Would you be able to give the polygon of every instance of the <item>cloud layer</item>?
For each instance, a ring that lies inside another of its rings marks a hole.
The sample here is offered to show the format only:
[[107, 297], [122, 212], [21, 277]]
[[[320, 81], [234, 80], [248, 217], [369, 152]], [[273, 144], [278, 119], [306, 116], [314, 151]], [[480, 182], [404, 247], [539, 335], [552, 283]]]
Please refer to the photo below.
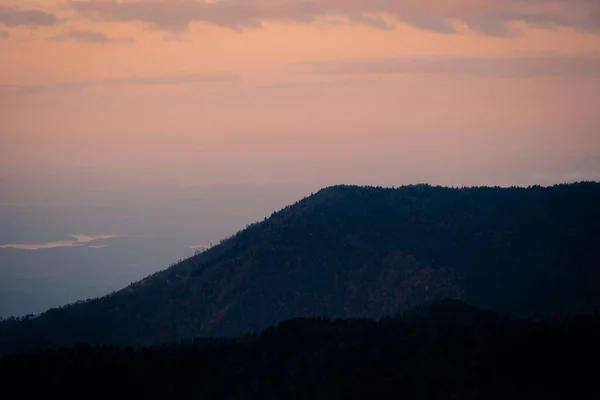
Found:
[[600, 76], [600, 53], [575, 55], [558, 55], [554, 54], [538, 55], [528, 55], [487, 58], [463, 57], [412, 57], [366, 60], [337, 60], [308, 63], [298, 63], [294, 65], [300, 74], [321, 75], [392, 75], [415, 74], [432, 74], [476, 76], [519, 77], [527, 78], [536, 77], [573, 77]]
[[60, 24], [61, 20], [55, 15], [39, 10], [25, 10], [15, 7], [0, 6], [0, 25], [4, 25], [10, 27], [26, 26], [27, 27], [52, 26]]
[[[447, 34], [465, 30], [491, 36], [510, 36], [520, 33], [513, 23], [519, 22], [540, 28], [551, 29], [566, 27], [590, 33], [600, 34], [600, 0], [440, 0], [435, 2], [419, 0], [213, 0], [133, 0], [129, 1], [103, 0], [68, 0], [68, 6], [82, 16], [99, 21], [142, 22], [159, 29], [184, 30], [193, 22], [207, 23], [236, 30], [248, 28], [260, 28], [266, 21], [284, 21], [300, 23], [312, 23], [331, 16], [342, 17], [346, 23], [360, 24], [379, 29], [392, 30], [397, 20], [423, 30]], [[0, 25], [11, 27], [24, 26], [33, 27], [58, 25], [65, 22], [52, 13], [36, 9], [23, 9], [18, 7], [0, 6]], [[72, 39], [98, 43], [110, 43], [115, 41], [98, 33], [76, 31], [70, 35]], [[339, 18], [332, 23], [340, 24]]]
[[514, 34], [513, 22], [523, 22], [542, 28], [568, 27], [584, 31], [600, 33], [600, 2], [593, 0], [453, 0], [428, 1], [418, 0], [224, 0], [207, 2], [190, 0], [142, 0], [123, 2], [111, 0], [70, 1], [71, 7], [81, 14], [97, 20], [114, 21], [141, 21], [163, 29], [186, 29], [191, 22], [203, 22], [234, 29], [261, 27], [261, 22], [278, 20], [309, 23], [328, 15], [344, 16], [347, 20], [381, 29], [391, 29], [390, 23], [380, 15], [385, 14], [418, 28], [443, 33], [451, 33], [456, 31], [458, 24], [466, 24], [470, 30], [488, 35], [503, 36]]
[[74, 240], [69, 240], [36, 244], [10, 244], [0, 245], [0, 249], [8, 249], [8, 248], [33, 251], [38, 250], [51, 249], [65, 247], [85, 247], [97, 249], [108, 247], [107, 245], [86, 245], [86, 244], [95, 242], [99, 240], [108, 239], [113, 239], [121, 237], [120, 235], [80, 235], [71, 235]]
[[33, 94], [46, 92], [67, 91], [77, 91], [89, 87], [123, 86], [127, 85], [144, 86], [169, 85], [192, 84], [230, 83], [238, 81], [238, 76], [229, 72], [221, 72], [217, 73], [183, 73], [167, 75], [143, 76], [135, 76], [84, 81], [64, 82], [54, 84], [42, 85], [0, 85], [0, 93], [17, 94]]
[[81, 30], [72, 28], [56, 36], [52, 37], [52, 40], [59, 41], [73, 41], [90, 43], [99, 44], [122, 43], [132, 43], [135, 41], [131, 38], [114, 38], [100, 32], [89, 30]]

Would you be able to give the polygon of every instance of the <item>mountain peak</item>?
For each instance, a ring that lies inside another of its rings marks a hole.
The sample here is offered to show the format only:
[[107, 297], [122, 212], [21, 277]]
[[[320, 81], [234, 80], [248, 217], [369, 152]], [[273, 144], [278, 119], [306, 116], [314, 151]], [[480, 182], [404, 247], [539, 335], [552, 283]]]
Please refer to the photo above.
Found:
[[[597, 249], [600, 245], [600, 224], [589, 221], [600, 221], [600, 183], [587, 183], [541, 188], [478, 188], [452, 189], [421, 184], [401, 187], [397, 189], [342, 185], [326, 187], [238, 233], [209, 250], [132, 285], [116, 294], [50, 311], [32, 320], [0, 323], [0, 348], [62, 346], [79, 342], [123, 344], [153, 344], [201, 336], [231, 336], [259, 330], [283, 320], [298, 317], [362, 317], [379, 318], [394, 315], [419, 305], [446, 299], [459, 299], [479, 307], [518, 316], [557, 316], [592, 310], [600, 306], [600, 273]], [[460, 303], [443, 303], [447, 308]]]

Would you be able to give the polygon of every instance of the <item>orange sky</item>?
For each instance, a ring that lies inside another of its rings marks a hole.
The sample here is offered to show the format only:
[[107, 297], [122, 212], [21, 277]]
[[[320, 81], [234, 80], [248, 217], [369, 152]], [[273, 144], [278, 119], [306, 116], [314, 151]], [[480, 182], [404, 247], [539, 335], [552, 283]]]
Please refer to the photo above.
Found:
[[225, 0], [221, 1], [163, 0], [112, 1], [0, 0], [0, 178], [12, 182], [47, 182], [48, 175], [55, 179], [105, 179], [120, 176], [193, 184], [215, 181], [256, 183], [289, 182], [399, 184], [425, 181], [445, 185], [549, 183], [574, 179], [600, 179], [600, 6], [600, 2], [585, 0], [310, 0]]

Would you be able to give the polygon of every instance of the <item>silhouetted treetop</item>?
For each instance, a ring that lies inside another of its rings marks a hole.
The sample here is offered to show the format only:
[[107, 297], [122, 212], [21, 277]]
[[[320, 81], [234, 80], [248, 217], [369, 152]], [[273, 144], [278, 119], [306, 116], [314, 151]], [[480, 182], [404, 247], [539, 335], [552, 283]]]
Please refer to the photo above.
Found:
[[19, 355], [0, 359], [0, 370], [4, 392], [26, 398], [57, 396], [61, 397], [128, 398], [275, 399], [533, 399], [598, 398], [596, 361], [600, 355], [600, 320], [598, 316], [585, 316], [558, 322], [538, 322], [511, 318], [480, 310], [458, 301], [441, 301], [377, 321], [357, 318], [351, 319], [302, 318], [282, 322], [261, 332], [235, 339], [221, 340], [202, 339], [152, 348], [132, 348], [79, 346], [31, 355]]

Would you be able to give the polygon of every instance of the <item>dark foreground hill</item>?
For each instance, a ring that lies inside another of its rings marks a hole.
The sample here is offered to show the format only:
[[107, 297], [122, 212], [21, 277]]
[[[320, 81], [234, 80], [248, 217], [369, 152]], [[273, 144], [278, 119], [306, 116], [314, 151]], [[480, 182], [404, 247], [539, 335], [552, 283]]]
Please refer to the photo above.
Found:
[[600, 186], [597, 182], [547, 187], [454, 189], [419, 185], [393, 189], [346, 186], [330, 187], [300, 201], [247, 228], [213, 248], [108, 296], [50, 311], [36, 318], [23, 321], [10, 321], [0, 324], [0, 352], [25, 350], [82, 343], [94, 344], [149, 345], [202, 336], [235, 336], [262, 329], [274, 323], [296, 317], [384, 317], [420, 304], [444, 298], [461, 299], [476, 306], [518, 316], [560, 316], [592, 311], [600, 307]]
[[600, 316], [591, 316], [550, 323], [511, 319], [475, 309], [458, 301], [445, 301], [395, 317], [377, 321], [362, 319], [345, 320], [297, 319], [282, 323], [261, 333], [234, 340], [201, 340], [149, 349], [135, 349], [78, 347], [34, 355], [10, 357], [0, 360], [0, 373], [3, 392], [24, 398], [132, 398], [262, 399], [567, 399], [596, 399], [600, 394], [597, 378], [600, 371], [597, 361], [600, 356]]

